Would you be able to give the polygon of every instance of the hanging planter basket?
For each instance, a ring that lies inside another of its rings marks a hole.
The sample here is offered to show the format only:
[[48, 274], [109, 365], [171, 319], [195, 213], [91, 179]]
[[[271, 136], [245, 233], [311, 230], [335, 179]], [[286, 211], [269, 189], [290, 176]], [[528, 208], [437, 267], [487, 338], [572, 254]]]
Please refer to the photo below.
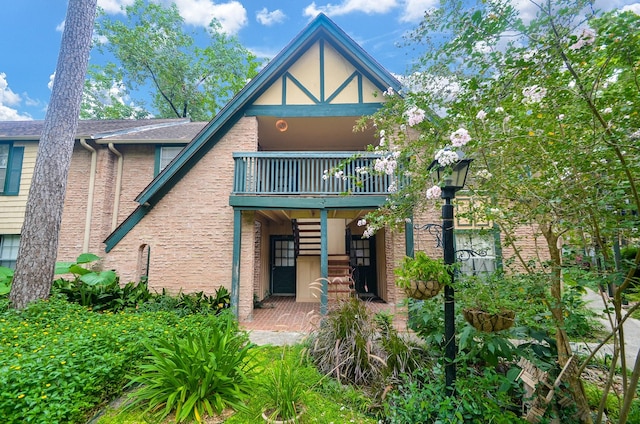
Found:
[[464, 309], [463, 313], [465, 320], [475, 328], [480, 331], [487, 332], [494, 332], [508, 329], [514, 324], [515, 312], [513, 311], [505, 311], [498, 313], [491, 313], [477, 309]]
[[418, 300], [424, 300], [429, 299], [435, 296], [439, 293], [442, 288], [442, 284], [437, 281], [433, 280], [426, 281], [420, 280], [412, 280], [410, 286], [404, 289], [406, 295], [411, 298]]

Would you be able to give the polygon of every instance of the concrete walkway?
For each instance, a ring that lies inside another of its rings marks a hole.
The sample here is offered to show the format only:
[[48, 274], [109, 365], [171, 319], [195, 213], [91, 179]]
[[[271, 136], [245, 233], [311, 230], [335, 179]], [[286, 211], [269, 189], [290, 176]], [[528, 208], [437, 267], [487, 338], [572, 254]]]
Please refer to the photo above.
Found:
[[[636, 360], [636, 356], [640, 353], [640, 320], [630, 318], [625, 321], [623, 325], [625, 340], [625, 348], [626, 368], [632, 369]], [[605, 331], [610, 332], [612, 328], [605, 312], [606, 307], [612, 306], [606, 292], [604, 301], [600, 294], [587, 288], [587, 292], [582, 298], [587, 302], [587, 306], [597, 314], [599, 320], [604, 327]], [[576, 351], [581, 351], [586, 353], [598, 345], [591, 343], [587, 345], [578, 343], [573, 346]], [[612, 355], [613, 351], [612, 344], [603, 347], [599, 353]]]

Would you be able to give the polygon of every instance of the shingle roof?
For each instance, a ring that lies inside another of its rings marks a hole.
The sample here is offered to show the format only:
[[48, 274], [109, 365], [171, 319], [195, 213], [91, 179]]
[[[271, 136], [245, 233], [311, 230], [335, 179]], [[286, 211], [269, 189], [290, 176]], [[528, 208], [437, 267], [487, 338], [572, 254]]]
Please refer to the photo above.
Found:
[[[171, 140], [190, 141], [208, 123], [204, 122], [192, 122], [188, 119], [157, 119], [135, 120], [80, 120], [76, 133], [76, 138], [117, 140], [121, 141], [130, 140]], [[0, 121], [0, 139], [21, 140], [39, 140], [44, 126], [44, 120], [33, 120], [31, 121]]]

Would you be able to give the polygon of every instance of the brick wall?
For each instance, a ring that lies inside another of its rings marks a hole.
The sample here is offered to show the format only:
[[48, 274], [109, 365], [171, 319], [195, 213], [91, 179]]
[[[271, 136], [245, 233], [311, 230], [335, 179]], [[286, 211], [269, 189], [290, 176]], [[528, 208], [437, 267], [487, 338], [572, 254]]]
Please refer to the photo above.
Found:
[[[164, 197], [114, 248], [105, 258], [105, 267], [118, 269], [122, 282], [136, 279], [138, 270], [138, 252], [142, 244], [149, 244], [150, 250], [149, 286], [158, 290], [165, 288], [174, 293], [199, 291], [212, 292], [221, 285], [231, 289], [233, 237], [233, 208], [228, 204], [233, 182], [234, 168], [232, 153], [238, 151], [255, 151], [257, 147], [257, 120], [251, 116], [240, 120]], [[253, 268], [247, 270], [245, 264], [253, 266], [253, 219], [243, 226], [241, 284], [247, 286], [247, 293], [241, 290], [241, 295], [249, 298], [241, 301], [242, 312], [246, 313], [248, 301], [252, 306]]]

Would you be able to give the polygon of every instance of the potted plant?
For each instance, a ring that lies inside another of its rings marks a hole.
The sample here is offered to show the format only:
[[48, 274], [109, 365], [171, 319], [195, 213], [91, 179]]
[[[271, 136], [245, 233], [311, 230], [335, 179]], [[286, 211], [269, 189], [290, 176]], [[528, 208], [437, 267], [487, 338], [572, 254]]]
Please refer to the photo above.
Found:
[[275, 364], [268, 373], [266, 382], [264, 385], [266, 402], [263, 410], [262, 417], [267, 423], [280, 424], [292, 424], [297, 423], [304, 411], [304, 403], [307, 393], [307, 388], [301, 377], [296, 364], [289, 360], [285, 359], [284, 353], [279, 363]]
[[415, 299], [422, 300], [430, 298], [438, 294], [443, 286], [448, 283], [451, 279], [450, 271], [451, 267], [444, 264], [444, 260], [431, 258], [422, 251], [418, 251], [413, 258], [409, 257], [404, 258], [400, 267], [395, 270], [397, 286], [403, 288], [407, 296]]
[[489, 276], [474, 276], [461, 279], [456, 285], [465, 320], [479, 331], [492, 332], [508, 329], [513, 325], [515, 317], [514, 304], [507, 294], [510, 291], [505, 288], [512, 281], [500, 273]]

